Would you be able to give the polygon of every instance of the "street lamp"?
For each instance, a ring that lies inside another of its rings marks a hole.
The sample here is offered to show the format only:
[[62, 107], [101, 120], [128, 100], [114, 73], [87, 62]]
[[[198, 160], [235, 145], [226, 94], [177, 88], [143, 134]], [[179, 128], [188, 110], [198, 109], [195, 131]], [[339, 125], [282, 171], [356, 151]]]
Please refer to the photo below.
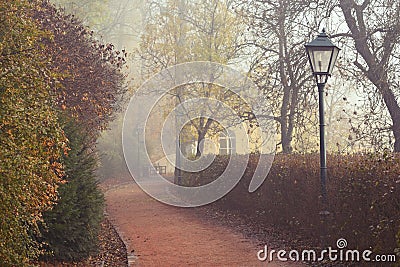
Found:
[[137, 138], [137, 165], [139, 169], [139, 175], [141, 178], [144, 174], [144, 170], [142, 166], [141, 165], [141, 157], [140, 157], [142, 146], [142, 142], [141, 137], [143, 134], [144, 128], [140, 127], [139, 126], [136, 130]]
[[325, 31], [323, 28], [323, 31], [311, 42], [305, 45], [306, 50], [313, 74], [317, 83], [319, 95], [319, 107], [320, 129], [320, 168], [321, 188], [323, 204], [327, 206], [327, 200], [326, 181], [327, 177], [326, 156], [325, 133], [324, 108], [324, 88], [328, 79], [331, 75], [340, 49], [332, 43]]

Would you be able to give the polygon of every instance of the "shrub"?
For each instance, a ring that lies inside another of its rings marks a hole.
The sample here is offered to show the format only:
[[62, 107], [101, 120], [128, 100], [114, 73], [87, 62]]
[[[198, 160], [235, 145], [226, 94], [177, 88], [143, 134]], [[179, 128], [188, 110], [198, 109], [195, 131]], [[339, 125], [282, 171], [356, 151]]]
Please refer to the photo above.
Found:
[[0, 1], [0, 15], [1, 19], [0, 28], [0, 266], [24, 266], [28, 264], [30, 258], [36, 258], [41, 252], [40, 245], [33, 240], [33, 235], [37, 230], [37, 224], [41, 219], [42, 212], [50, 208], [57, 197], [56, 189], [60, 181], [62, 166], [58, 163], [63, 151], [65, 139], [60, 126], [57, 121], [57, 114], [52, 105], [53, 101], [48, 80], [54, 75], [49, 69], [49, 58], [42, 52], [42, 48], [38, 43], [45, 33], [39, 30], [35, 23], [30, 17], [32, 9], [36, 8], [34, 1], [20, 0]]
[[[77, 118], [79, 124], [85, 128], [85, 135], [90, 137], [90, 144], [93, 145], [101, 129], [105, 128], [118, 108], [124, 91], [121, 68], [125, 60], [126, 54], [114, 50], [112, 45], [101, 45], [81, 22], [55, 9], [48, 1], [30, 0], [0, 1], [0, 162], [0, 266], [24, 266], [41, 254], [41, 245], [36, 239], [38, 232], [38, 224], [42, 219], [42, 213], [52, 207], [57, 199], [57, 189], [63, 175], [63, 167], [60, 162], [62, 154], [66, 152], [66, 140], [58, 120], [57, 108], [64, 110], [71, 117]], [[76, 141], [76, 150], [81, 152], [63, 160], [70, 167], [68, 174], [69, 183], [60, 188], [60, 206], [46, 214], [49, 230], [47, 238], [55, 251], [67, 242], [69, 247], [76, 245], [72, 254], [62, 248], [65, 258], [82, 257], [94, 248], [97, 222], [101, 213], [101, 198], [95, 184], [93, 173], [94, 159], [85, 142]], [[67, 220], [77, 229], [82, 230], [78, 236], [61, 228]], [[83, 169], [77, 171], [80, 160]], [[56, 244], [56, 237], [64, 242]], [[83, 250], [78, 244], [84, 246]]]
[[395, 266], [400, 266], [400, 227], [399, 230], [397, 234], [397, 246], [398, 246], [395, 251], [397, 256], [398, 262], [397, 260], [397, 265]]
[[88, 141], [86, 136], [73, 120], [65, 125], [64, 129], [69, 141], [70, 150], [63, 160], [65, 167], [65, 177], [66, 183], [60, 186], [59, 191], [59, 200], [53, 209], [44, 214], [44, 222], [46, 224], [42, 228], [43, 241], [48, 244], [47, 248], [53, 255], [54, 259], [65, 261], [76, 261], [86, 258], [96, 251], [97, 245], [98, 232], [102, 218], [103, 212], [103, 195], [97, 186], [97, 182], [94, 174], [97, 161], [95, 156], [91, 150], [87, 145]]
[[[258, 161], [257, 155], [250, 155], [250, 159], [243, 177], [233, 190], [215, 204], [224, 209], [234, 209], [247, 216], [251, 216], [262, 225], [268, 224], [286, 228], [308, 239], [313, 239], [318, 245], [322, 234], [326, 235], [327, 241], [334, 245], [337, 239], [343, 237], [347, 239], [350, 247], [362, 249], [371, 248], [377, 252], [392, 253], [396, 247], [396, 234], [400, 225], [400, 155], [364, 155], [328, 156], [328, 179], [327, 183], [328, 191], [329, 210], [328, 223], [325, 223], [319, 213], [325, 208], [321, 205], [319, 167], [319, 155], [277, 155], [266, 180], [260, 188], [254, 193], [248, 193], [248, 186]], [[197, 186], [211, 181], [217, 178], [227, 165], [227, 157], [217, 157], [210, 167], [199, 173], [184, 173], [185, 184], [191, 186]], [[245, 160], [243, 156], [234, 156], [232, 161]]]

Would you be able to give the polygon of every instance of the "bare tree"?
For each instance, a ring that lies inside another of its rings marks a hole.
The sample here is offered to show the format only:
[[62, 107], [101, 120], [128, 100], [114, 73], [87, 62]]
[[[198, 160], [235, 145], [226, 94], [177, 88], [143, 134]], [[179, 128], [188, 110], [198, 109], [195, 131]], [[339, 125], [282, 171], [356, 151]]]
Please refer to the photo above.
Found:
[[100, 36], [110, 42], [111, 42], [119, 49], [130, 47], [136, 42], [142, 28], [137, 26], [141, 24], [141, 9], [144, 4], [144, 0], [59, 0], [52, 0], [50, 1], [65, 9], [67, 13], [73, 14], [81, 19], [85, 25], [87, 25], [91, 27], [97, 36]]
[[254, 54], [251, 75], [262, 90], [269, 104], [268, 108], [272, 109], [275, 115], [274, 119], [278, 122], [282, 149], [283, 153], [291, 153], [293, 149], [293, 139], [296, 131], [298, 136], [307, 131], [313, 116], [309, 113], [314, 110], [313, 84], [309, 83], [311, 76], [303, 45], [308, 41], [319, 25], [319, 21], [315, 20], [316, 14], [321, 8], [315, 3], [314, 8], [310, 1], [291, 1], [287, 0], [277, 1], [264, 0], [244, 1], [239, 0], [236, 9], [238, 13], [247, 18], [248, 30], [245, 37], [245, 42], [239, 47], [249, 54]]
[[[373, 86], [368, 86], [363, 87], [367, 98], [371, 104], [370, 114], [365, 114], [366, 118], [373, 117], [374, 110], [382, 100], [387, 109], [392, 122], [389, 129], [380, 123], [374, 125], [379, 127], [378, 131], [382, 131], [391, 130], [394, 137], [394, 152], [400, 152], [400, 107], [398, 101], [398, 97], [399, 93], [397, 84], [398, 80], [396, 74], [399, 70], [400, 64], [398, 54], [399, 50], [400, 32], [400, 2], [396, 0], [367, 0], [363, 1], [345, 0], [341, 0], [333, 3], [331, 10], [335, 10], [335, 4], [339, 7], [340, 11], [339, 18], [343, 19], [348, 27], [347, 31], [338, 32], [337, 37], [341, 36], [347, 38], [354, 51], [353, 60], [354, 66], [364, 75]], [[372, 104], [376, 101], [378, 104]], [[370, 131], [376, 133], [376, 131]]]

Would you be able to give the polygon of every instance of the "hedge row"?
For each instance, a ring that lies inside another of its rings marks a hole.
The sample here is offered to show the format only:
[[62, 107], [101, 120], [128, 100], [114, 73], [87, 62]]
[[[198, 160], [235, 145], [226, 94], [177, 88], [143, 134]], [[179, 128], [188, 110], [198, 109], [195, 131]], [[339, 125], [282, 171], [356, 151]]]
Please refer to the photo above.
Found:
[[[95, 249], [97, 233], [101, 218], [103, 197], [97, 189], [94, 174], [97, 161], [93, 153], [95, 142], [101, 130], [105, 129], [117, 110], [121, 107], [121, 100], [126, 89], [123, 83], [124, 77], [121, 71], [127, 55], [115, 50], [112, 44], [105, 45], [97, 41], [93, 34], [80, 20], [57, 9], [47, 0], [15, 0], [0, 2], [0, 221], [0, 266], [31, 266], [36, 259], [47, 251], [56, 259], [67, 260], [78, 260], [91, 254]], [[65, 124], [64, 117], [71, 120], [72, 127]]]
[[[387, 154], [378, 156], [368, 155], [328, 156], [328, 210], [331, 214], [324, 217], [319, 213], [324, 210], [321, 199], [321, 186], [319, 172], [319, 154], [312, 155], [277, 155], [267, 178], [260, 188], [253, 193], [248, 193], [248, 187], [258, 161], [258, 155], [251, 155], [245, 172], [241, 180], [233, 190], [214, 204], [225, 209], [234, 209], [246, 216], [255, 216], [261, 224], [272, 225], [283, 227], [314, 241], [319, 243], [322, 235], [327, 243], [334, 245], [336, 240], [343, 237], [348, 241], [349, 247], [363, 249], [369, 248], [376, 252], [392, 253], [399, 245], [396, 240], [400, 227], [400, 155], [391, 155]], [[196, 186], [208, 183], [217, 178], [223, 172], [229, 161], [228, 157], [218, 156], [210, 167], [198, 173], [184, 173], [186, 186]], [[232, 156], [231, 161], [245, 161], [245, 156]]]

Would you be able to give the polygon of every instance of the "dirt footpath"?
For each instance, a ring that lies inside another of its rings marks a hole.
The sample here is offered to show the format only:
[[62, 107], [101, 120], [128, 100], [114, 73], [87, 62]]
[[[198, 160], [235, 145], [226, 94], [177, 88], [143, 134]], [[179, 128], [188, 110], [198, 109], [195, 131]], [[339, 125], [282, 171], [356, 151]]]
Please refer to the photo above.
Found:
[[216, 225], [200, 219], [190, 214], [186, 209], [169, 206], [156, 201], [140, 190], [140, 188], [132, 182], [113, 187], [106, 192], [107, 211], [111, 220], [119, 230], [127, 244], [128, 253], [132, 251], [136, 258], [132, 266], [285, 266], [284, 264], [275, 262], [269, 263], [262, 263], [258, 261], [256, 253], [260, 249], [242, 236], [225, 227]]

